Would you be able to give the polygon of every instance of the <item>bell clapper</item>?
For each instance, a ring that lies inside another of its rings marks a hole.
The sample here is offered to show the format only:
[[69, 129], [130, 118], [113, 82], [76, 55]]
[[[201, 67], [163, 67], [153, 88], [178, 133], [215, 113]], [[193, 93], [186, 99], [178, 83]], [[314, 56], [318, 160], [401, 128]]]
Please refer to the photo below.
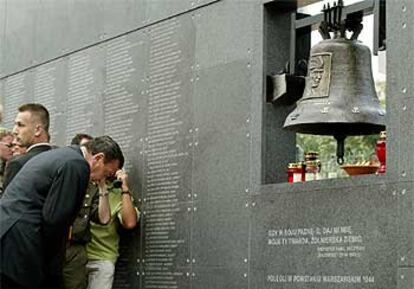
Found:
[[334, 135], [334, 137], [337, 142], [337, 150], [336, 154], [337, 158], [337, 162], [339, 165], [343, 165], [344, 163], [344, 148], [345, 140], [346, 136], [344, 135]]

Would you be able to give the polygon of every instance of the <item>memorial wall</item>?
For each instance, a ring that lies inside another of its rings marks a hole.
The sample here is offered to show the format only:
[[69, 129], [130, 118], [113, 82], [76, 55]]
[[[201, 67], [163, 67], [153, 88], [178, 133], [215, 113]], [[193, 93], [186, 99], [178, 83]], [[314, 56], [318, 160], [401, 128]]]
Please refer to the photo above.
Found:
[[[411, 155], [414, 132], [413, 72], [414, 65], [403, 65], [414, 60], [412, 36], [414, 23], [407, 15], [414, 13], [414, 2], [388, 6], [387, 50], [389, 82], [387, 103], [389, 143], [387, 175], [383, 176], [368, 176], [318, 181], [300, 184], [272, 183], [284, 179], [287, 160], [294, 155], [295, 135], [284, 131], [281, 126], [290, 108], [266, 103], [265, 76], [284, 67], [289, 58], [291, 12], [295, 11], [293, 1], [195, 0], [189, 1], [122, 0], [82, 1], [0, 0], [0, 96], [5, 109], [4, 126], [11, 128], [18, 105], [27, 102], [40, 102], [50, 110], [52, 143], [65, 146], [76, 133], [83, 132], [95, 135], [108, 134], [120, 143], [126, 157], [125, 168], [129, 171], [133, 193], [142, 213], [139, 228], [123, 235], [114, 288], [172, 289], [177, 288], [240, 288], [367, 289], [414, 288], [414, 160]], [[407, 71], [401, 72], [393, 63], [405, 66]]]

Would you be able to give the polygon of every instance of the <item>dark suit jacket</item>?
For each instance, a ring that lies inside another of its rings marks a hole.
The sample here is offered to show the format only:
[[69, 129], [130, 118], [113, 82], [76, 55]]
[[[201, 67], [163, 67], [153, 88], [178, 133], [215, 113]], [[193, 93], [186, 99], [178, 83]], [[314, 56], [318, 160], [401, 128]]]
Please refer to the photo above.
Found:
[[42, 289], [47, 287], [41, 284], [45, 280], [52, 263], [58, 265], [56, 261], [56, 256], [61, 254], [64, 249], [64, 244], [69, 226], [73, 221], [82, 203], [89, 181], [90, 169], [78, 146], [74, 146], [51, 150], [33, 157], [20, 171], [6, 189], [0, 203], [0, 272], [26, 288]]
[[51, 149], [51, 145], [38, 145], [40, 146], [36, 146], [29, 150], [26, 154], [14, 157], [10, 160], [5, 169], [4, 177], [3, 182], [3, 191], [4, 191], [12, 180], [20, 170], [26, 162], [27, 162], [33, 157], [40, 153], [47, 151]]

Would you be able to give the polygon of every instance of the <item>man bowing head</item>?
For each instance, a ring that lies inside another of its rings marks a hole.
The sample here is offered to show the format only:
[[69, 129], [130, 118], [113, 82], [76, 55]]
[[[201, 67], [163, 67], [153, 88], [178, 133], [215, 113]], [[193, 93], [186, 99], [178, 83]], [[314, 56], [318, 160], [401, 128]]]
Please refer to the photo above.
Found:
[[60, 288], [62, 268], [67, 233], [81, 205], [90, 179], [97, 182], [113, 175], [123, 166], [124, 158], [119, 146], [109, 135], [95, 138], [84, 146], [72, 146], [51, 150], [38, 155], [27, 162], [11, 182], [5, 191], [0, 203], [0, 288], [5, 289], [11, 288], [16, 289]]

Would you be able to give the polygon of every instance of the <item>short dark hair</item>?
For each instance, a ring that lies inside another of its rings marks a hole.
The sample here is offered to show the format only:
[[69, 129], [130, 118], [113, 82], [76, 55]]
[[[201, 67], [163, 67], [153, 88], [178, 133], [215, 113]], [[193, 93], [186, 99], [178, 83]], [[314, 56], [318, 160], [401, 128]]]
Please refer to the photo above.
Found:
[[90, 153], [94, 155], [98, 153], [104, 153], [105, 156], [104, 161], [106, 163], [114, 160], [118, 160], [121, 168], [123, 167], [124, 163], [124, 157], [121, 149], [117, 143], [109, 136], [104, 135], [99, 137], [94, 138], [89, 142], [84, 145]]
[[79, 133], [75, 135], [71, 141], [71, 145], [80, 145], [81, 140], [85, 139], [92, 140], [93, 138], [93, 137], [87, 134], [81, 133]]
[[22, 112], [29, 111], [34, 115], [39, 118], [39, 119], [42, 124], [45, 131], [48, 132], [49, 130], [50, 119], [48, 110], [41, 104], [37, 103], [28, 103], [21, 105], [18, 109], [19, 112]]

